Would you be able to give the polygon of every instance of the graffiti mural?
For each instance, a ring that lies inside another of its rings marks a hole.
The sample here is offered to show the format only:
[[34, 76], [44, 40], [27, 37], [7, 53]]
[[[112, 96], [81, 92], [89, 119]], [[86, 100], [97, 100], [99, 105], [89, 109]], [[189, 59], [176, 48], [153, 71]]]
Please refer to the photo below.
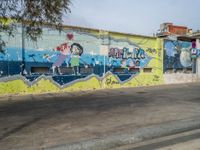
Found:
[[109, 66], [113, 68], [113, 67], [126, 68], [129, 70], [129, 69], [134, 68], [142, 68], [146, 66], [144, 65], [147, 65], [149, 61], [150, 57], [146, 55], [145, 51], [139, 47], [131, 49], [125, 47], [121, 49], [119, 48], [112, 48], [110, 49], [108, 54], [109, 60]]
[[[74, 89], [72, 85], [76, 84], [75, 89], [88, 89], [84, 86], [89, 86], [91, 89], [107, 87], [111, 88], [123, 86], [135, 86], [146, 85], [149, 80], [151, 82], [147, 85], [156, 84], [162, 82], [162, 58], [158, 50], [162, 48], [158, 46], [160, 42], [157, 38], [129, 35], [130, 39], [127, 38], [128, 35], [122, 34], [108, 33], [102, 36], [100, 31], [91, 29], [85, 30], [74, 28], [66, 28], [59, 32], [51, 28], [45, 27], [43, 30], [43, 35], [36, 43], [25, 39], [25, 71], [23, 72], [24, 76], [19, 80], [29, 80], [23, 84], [23, 91], [29, 92], [28, 89], [33, 90], [31, 87], [36, 86], [35, 82], [41, 79], [41, 75], [44, 83], [52, 86], [52, 84], [56, 86], [53, 91], [58, 88], [62, 90], [70, 88]], [[21, 30], [20, 27], [16, 32], [14, 37], [8, 37], [2, 34], [2, 38], [6, 41], [7, 46], [4, 54], [0, 52], [0, 80], [8, 82], [11, 76], [11, 81], [15, 78], [14, 82], [18, 82], [17, 79], [22, 73], [22, 59], [21, 36]], [[85, 85], [85, 83], [93, 84], [92, 81], [96, 82], [94, 86]], [[25, 90], [26, 85], [32, 86]], [[142, 70], [150, 70], [148, 73]], [[144, 83], [143, 76], [146, 80]], [[45, 88], [41, 87], [45, 92]], [[40, 84], [36, 84], [38, 85], [43, 86]]]
[[165, 51], [164, 59], [164, 72], [166, 72], [168, 70], [173, 69], [175, 71], [179, 69], [190, 68], [192, 67], [192, 63], [191, 54], [192, 43], [190, 42], [178, 41], [174, 41], [166, 40], [164, 44], [164, 53]]
[[[64, 62], [65, 61], [67, 65], [66, 67], [70, 67], [70, 66], [75, 68], [79, 67], [79, 60], [81, 56], [83, 53], [83, 48], [80, 44], [76, 43], [74, 43], [71, 45], [67, 44], [69, 43], [65, 43], [58, 46], [59, 47], [54, 48], [55, 51], [59, 51], [60, 53], [57, 58], [55, 62], [54, 62], [52, 66], [53, 74], [55, 74], [55, 69], [58, 68], [59, 74], [62, 75], [62, 72], [61, 72], [59, 67], [62, 66], [62, 65]], [[78, 74], [79, 73], [77, 68], [76, 72], [74, 69], [74, 74]]]

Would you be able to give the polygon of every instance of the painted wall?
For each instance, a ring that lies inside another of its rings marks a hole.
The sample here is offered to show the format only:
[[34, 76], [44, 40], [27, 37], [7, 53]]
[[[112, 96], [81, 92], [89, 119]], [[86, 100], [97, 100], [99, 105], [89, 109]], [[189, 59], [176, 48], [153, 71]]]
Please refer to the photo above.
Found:
[[163, 82], [163, 45], [162, 40], [151, 37], [110, 32], [88, 29], [73, 27], [65, 27], [61, 33], [48, 27], [43, 27], [43, 36], [36, 42], [32, 42], [25, 38], [25, 76], [21, 76], [22, 46], [21, 28], [19, 27], [14, 37], [8, 37], [3, 34], [1, 36], [7, 43], [5, 54], [0, 54], [0, 95], [5, 94], [27, 94], [34, 93], [57, 92], [66, 92], [84, 90], [91, 90], [105, 88], [114, 88], [129, 87], [144, 86], [162, 84]]
[[199, 81], [199, 56], [198, 40], [194, 40], [190, 42], [181, 41], [165, 40], [164, 43], [164, 74], [163, 76], [164, 80], [164, 84], [175, 84], [186, 83], [195, 82]]
[[171, 71], [175, 72], [179, 70], [188, 69], [192, 69], [192, 62], [191, 53], [192, 43], [190, 42], [179, 41], [165, 40], [164, 43], [164, 72], [168, 72]]

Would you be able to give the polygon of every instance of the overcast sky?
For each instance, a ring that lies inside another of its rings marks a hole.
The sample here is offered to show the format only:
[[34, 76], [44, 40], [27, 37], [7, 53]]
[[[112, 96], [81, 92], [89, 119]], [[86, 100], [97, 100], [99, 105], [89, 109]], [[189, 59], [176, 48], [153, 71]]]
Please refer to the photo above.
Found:
[[102, 29], [123, 32], [139, 34], [147, 35], [151, 35], [156, 32], [159, 28], [160, 24], [164, 22], [172, 22], [178, 25], [184, 25], [195, 30], [200, 29], [200, 0], [72, 0], [71, 10], [71, 14], [65, 15], [64, 20], [65, 24], [72, 25]]

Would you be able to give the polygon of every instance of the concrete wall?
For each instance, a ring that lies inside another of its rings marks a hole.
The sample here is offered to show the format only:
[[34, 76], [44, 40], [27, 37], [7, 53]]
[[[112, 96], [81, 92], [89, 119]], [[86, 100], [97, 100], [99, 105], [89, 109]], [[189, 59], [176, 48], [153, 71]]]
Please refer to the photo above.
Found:
[[197, 76], [196, 74], [192, 74], [178, 73], [174, 73], [170, 74], [165, 74], [163, 75], [164, 79], [164, 83], [167, 84], [179, 84], [186, 83], [197, 82], [198, 80]]
[[199, 49], [199, 43], [198, 39], [196, 42], [196, 46], [192, 44], [192, 42], [179, 41], [165, 40], [164, 43], [164, 76], [163, 74], [165, 84], [177, 84], [182, 83], [197, 82], [199, 79], [200, 62], [199, 57], [199, 51], [197, 54], [197, 58], [192, 58], [191, 50], [192, 48]]
[[[163, 84], [163, 45], [162, 40], [152, 37], [119, 33], [82, 28], [72, 27], [65, 27], [62, 32], [55, 31], [54, 29], [47, 27], [43, 27], [43, 36], [36, 42], [32, 42], [25, 38], [25, 56], [26, 76], [20, 76], [20, 67], [14, 67], [17, 63], [20, 64], [22, 60], [21, 35], [21, 28], [19, 27], [14, 37], [8, 37], [2, 34], [2, 38], [7, 42], [6, 54], [0, 54], [0, 61], [2, 64], [0, 67], [0, 95], [11, 94], [29, 94], [51, 92], [68, 92], [84, 90], [90, 90], [106, 88], [113, 88], [130, 87], [154, 85]], [[62, 61], [61, 72], [62, 74], [57, 73], [53, 74], [51, 67], [58, 63], [58, 60]], [[48, 68], [41, 74], [41, 72], [33, 71], [33, 68], [43, 68]], [[63, 48], [66, 53], [63, 53]], [[72, 45], [76, 43], [74, 47]]]

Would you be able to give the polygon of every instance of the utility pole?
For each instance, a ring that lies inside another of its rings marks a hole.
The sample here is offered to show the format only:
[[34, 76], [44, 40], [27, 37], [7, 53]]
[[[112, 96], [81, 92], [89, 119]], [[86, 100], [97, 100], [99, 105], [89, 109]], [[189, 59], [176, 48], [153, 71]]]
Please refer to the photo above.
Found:
[[21, 74], [24, 75], [26, 74], [24, 74], [25, 70], [25, 31], [24, 26], [25, 28], [23, 21], [22, 23], [22, 59], [21, 70]]
[[106, 73], [106, 56], [108, 56], [108, 52], [110, 44], [109, 33], [106, 31], [100, 30], [99, 32], [101, 44], [100, 42], [101, 46], [100, 47], [100, 55], [101, 53], [104, 57], [104, 63], [103, 66], [104, 64], [103, 73], [103, 77]]

